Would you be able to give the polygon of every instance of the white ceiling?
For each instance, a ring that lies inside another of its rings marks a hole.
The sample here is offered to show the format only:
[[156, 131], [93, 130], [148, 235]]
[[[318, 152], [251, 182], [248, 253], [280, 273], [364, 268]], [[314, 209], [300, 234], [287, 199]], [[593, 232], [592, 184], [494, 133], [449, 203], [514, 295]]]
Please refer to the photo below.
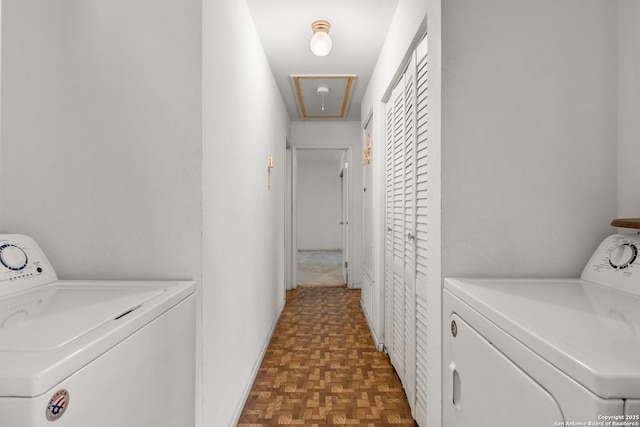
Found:
[[[350, 103], [346, 113], [346, 120], [360, 120], [360, 105], [399, 0], [246, 0], [278, 86], [290, 116], [293, 121], [302, 120], [291, 75], [357, 75], [353, 85]], [[324, 57], [315, 57], [309, 49], [309, 41], [312, 35], [311, 22], [321, 19], [329, 21], [331, 28], [329, 32], [333, 42], [332, 52]], [[303, 97], [306, 108], [319, 108], [321, 97], [315, 94]], [[326, 106], [340, 104], [325, 97]], [[345, 120], [321, 118], [308, 120]]]

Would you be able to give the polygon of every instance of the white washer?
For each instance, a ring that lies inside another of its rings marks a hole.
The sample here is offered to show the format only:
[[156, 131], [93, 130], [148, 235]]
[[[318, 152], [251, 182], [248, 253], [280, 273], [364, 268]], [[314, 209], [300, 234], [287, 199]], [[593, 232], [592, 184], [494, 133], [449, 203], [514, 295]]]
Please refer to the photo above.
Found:
[[57, 427], [151, 427], [182, 427], [194, 425], [195, 392], [194, 282], [61, 281], [38, 245], [29, 237], [21, 235], [0, 235], [0, 427], [37, 427], [53, 425]]
[[493, 427], [602, 426], [640, 426], [640, 255], [640, 235], [613, 235], [604, 240], [594, 253], [579, 279], [445, 279], [443, 302], [443, 427], [489, 426]]

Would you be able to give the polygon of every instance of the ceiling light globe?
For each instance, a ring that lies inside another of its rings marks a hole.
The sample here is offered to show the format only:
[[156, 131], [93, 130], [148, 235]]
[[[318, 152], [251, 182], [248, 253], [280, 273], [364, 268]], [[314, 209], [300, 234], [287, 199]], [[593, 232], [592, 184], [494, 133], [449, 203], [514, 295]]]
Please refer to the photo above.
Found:
[[312, 36], [310, 43], [310, 48], [314, 55], [321, 57], [325, 56], [329, 54], [332, 48], [332, 41], [327, 32], [319, 31]]

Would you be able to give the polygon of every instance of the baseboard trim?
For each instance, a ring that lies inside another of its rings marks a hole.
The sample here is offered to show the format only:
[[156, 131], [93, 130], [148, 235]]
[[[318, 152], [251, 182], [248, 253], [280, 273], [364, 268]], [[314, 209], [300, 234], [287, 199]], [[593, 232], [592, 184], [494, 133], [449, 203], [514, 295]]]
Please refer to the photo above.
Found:
[[281, 316], [285, 306], [286, 299], [283, 299], [277, 315], [259, 356], [253, 369], [248, 382], [243, 393], [241, 400], [234, 413], [232, 425], [237, 425], [256, 378], [263, 360], [265, 356], [271, 340]]
[[373, 339], [375, 347], [377, 351], [382, 352], [384, 349], [384, 344], [380, 342], [374, 328], [372, 326], [372, 322], [371, 322], [367, 312], [362, 301], [362, 299], [360, 302], [361, 308], [368, 325], [370, 332], [371, 335]]

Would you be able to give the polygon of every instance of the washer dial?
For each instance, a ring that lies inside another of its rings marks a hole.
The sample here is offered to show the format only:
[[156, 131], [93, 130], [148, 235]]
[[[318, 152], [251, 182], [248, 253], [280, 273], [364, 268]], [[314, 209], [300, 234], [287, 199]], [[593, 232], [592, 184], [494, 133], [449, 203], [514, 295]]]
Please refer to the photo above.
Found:
[[630, 266], [635, 260], [638, 254], [638, 249], [634, 244], [624, 243], [615, 248], [612, 253], [609, 259], [609, 264], [615, 269], [619, 270], [624, 269]]
[[26, 266], [28, 261], [26, 253], [22, 249], [15, 245], [11, 244], [5, 244], [0, 247], [0, 262], [7, 268], [11, 270], [18, 271], [24, 269]]

